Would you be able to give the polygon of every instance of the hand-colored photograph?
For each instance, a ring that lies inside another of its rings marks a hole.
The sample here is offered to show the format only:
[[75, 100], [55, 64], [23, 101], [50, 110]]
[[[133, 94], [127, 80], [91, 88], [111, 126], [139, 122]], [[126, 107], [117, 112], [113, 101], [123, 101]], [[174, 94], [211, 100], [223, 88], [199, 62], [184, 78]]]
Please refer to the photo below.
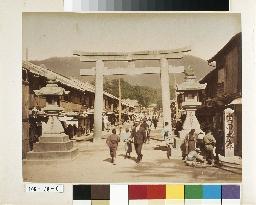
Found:
[[23, 178], [24, 182], [61, 183], [137, 183], [142, 182], [163, 183], [236, 183], [242, 181], [242, 42], [241, 15], [236, 13], [83, 13], [44, 13], [23, 13], [22, 32], [22, 117], [22, 152]]

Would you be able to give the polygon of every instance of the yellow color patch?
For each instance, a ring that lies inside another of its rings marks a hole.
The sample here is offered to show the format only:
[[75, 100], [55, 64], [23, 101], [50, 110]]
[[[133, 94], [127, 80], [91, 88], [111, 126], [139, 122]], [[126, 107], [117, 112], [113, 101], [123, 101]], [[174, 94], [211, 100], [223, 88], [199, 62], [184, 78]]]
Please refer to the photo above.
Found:
[[180, 185], [179, 184], [175, 185], [166, 185], [166, 199], [184, 199], [184, 185]]
[[94, 200], [90, 201], [93, 202], [90, 204], [95, 205], [109, 205], [110, 203], [110, 201], [108, 200]]

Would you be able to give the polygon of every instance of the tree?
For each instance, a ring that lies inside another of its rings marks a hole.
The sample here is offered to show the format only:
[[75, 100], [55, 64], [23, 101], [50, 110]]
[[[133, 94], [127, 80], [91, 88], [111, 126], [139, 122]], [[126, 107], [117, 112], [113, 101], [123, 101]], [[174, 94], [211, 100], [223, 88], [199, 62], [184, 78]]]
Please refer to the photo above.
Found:
[[[143, 106], [143, 107], [147, 107], [151, 104], [157, 104], [159, 108], [162, 107], [162, 101], [161, 90], [145, 86], [132, 85], [122, 79], [120, 79], [121, 88], [122, 94], [122, 98], [125, 99], [129, 98], [130, 99], [135, 99], [139, 101], [137, 102]], [[104, 89], [105, 91], [110, 93], [117, 97], [119, 96], [118, 87], [119, 86], [118, 79], [112, 79], [114, 80], [104, 82]], [[171, 99], [174, 99], [175, 94], [175, 90], [171, 85], [170, 88], [170, 93]]]

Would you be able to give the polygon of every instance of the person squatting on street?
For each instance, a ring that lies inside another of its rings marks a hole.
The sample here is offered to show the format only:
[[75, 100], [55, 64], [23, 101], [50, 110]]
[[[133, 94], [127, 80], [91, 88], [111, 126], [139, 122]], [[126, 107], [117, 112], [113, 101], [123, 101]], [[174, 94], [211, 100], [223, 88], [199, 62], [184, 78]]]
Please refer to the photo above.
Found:
[[112, 132], [112, 134], [108, 136], [107, 140], [106, 141], [107, 144], [110, 150], [111, 161], [114, 165], [116, 164], [115, 159], [116, 161], [116, 153], [118, 145], [119, 141], [120, 143], [120, 138], [116, 133], [116, 129], [113, 129]]
[[139, 123], [137, 122], [135, 122], [135, 125], [133, 129], [131, 135], [132, 140], [133, 138], [135, 150], [137, 155], [137, 161], [135, 162], [139, 163], [142, 159], [143, 156], [141, 152], [142, 151], [142, 147], [146, 137], [146, 133], [144, 128], [142, 127], [144, 126], [139, 126]]
[[124, 146], [125, 148], [125, 153], [126, 151], [125, 155], [125, 159], [128, 158], [132, 157], [130, 155], [130, 154], [132, 151], [132, 144], [131, 133], [129, 132], [129, 128], [126, 128], [125, 133], [122, 134], [122, 139], [125, 144]]
[[195, 150], [190, 151], [186, 157], [185, 162], [187, 166], [200, 167], [205, 165], [205, 160], [203, 156], [201, 154], [201, 150], [199, 148], [195, 148]]
[[214, 153], [213, 153], [216, 142], [216, 141], [213, 135], [212, 134], [210, 129], [209, 128], [206, 132], [206, 134], [203, 139], [205, 146], [206, 161], [211, 165], [213, 165], [214, 161]]

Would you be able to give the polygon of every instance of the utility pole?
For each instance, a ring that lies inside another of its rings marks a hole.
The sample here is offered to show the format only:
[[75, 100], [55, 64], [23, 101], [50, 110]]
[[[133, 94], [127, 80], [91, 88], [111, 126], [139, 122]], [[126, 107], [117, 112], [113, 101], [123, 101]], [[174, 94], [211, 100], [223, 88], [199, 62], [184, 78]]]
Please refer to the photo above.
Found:
[[28, 48], [26, 48], [26, 57], [25, 58], [27, 62], [28, 60]]
[[173, 74], [174, 78], [174, 82], [175, 94], [175, 102], [176, 106], [175, 104], [176, 112], [176, 123], [178, 119], [178, 97], [176, 89], [176, 77], [174, 72]]
[[119, 77], [119, 124], [121, 127], [121, 117], [122, 109], [121, 98], [122, 100], [121, 93], [121, 81]]

